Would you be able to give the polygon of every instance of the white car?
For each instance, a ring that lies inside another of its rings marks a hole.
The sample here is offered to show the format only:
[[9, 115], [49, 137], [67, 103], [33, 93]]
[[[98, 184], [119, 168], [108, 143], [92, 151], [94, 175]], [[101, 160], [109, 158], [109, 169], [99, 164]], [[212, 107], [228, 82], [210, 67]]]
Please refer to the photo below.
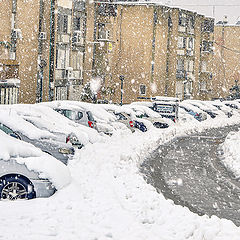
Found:
[[131, 104], [127, 106], [130, 107], [135, 113], [137, 118], [144, 119], [150, 121], [153, 125], [154, 127], [159, 128], [168, 128], [169, 126], [174, 124], [175, 123], [171, 120], [166, 118], [161, 117], [161, 115], [156, 112], [155, 112], [149, 108], [145, 106], [142, 106], [134, 104]]
[[50, 197], [58, 189], [60, 189], [69, 184], [71, 179], [68, 167], [53, 157], [30, 144], [11, 137], [0, 130], [0, 199], [3, 200], [31, 199], [37, 197]]

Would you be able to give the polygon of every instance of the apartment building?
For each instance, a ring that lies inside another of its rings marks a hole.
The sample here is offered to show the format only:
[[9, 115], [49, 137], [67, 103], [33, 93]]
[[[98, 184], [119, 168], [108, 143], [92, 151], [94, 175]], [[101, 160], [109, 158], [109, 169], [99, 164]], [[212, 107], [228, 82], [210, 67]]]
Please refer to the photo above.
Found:
[[190, 11], [160, 5], [148, 2], [144, 3], [132, 2], [120, 3], [116, 2], [104, 3], [97, 1], [88, 8], [86, 43], [88, 43], [84, 68], [92, 70], [91, 74], [85, 74], [84, 81], [90, 81], [90, 77], [98, 77], [102, 83], [102, 88], [98, 95], [101, 98], [110, 100], [114, 102], [118, 102], [122, 99], [124, 103], [135, 101], [139, 98], [149, 97], [157, 95], [174, 96], [184, 99], [192, 98], [203, 99], [209, 99], [212, 95], [212, 66], [214, 31], [214, 20]]
[[[10, 83], [12, 89], [13, 85], [18, 88], [12, 92], [17, 92], [17, 99], [22, 103], [32, 103], [52, 100], [57, 99], [79, 99], [79, 93], [81, 89], [83, 79], [82, 74], [83, 70], [84, 46], [84, 32], [86, 18], [85, 9], [85, 2], [76, 0], [36, 0], [30, 1], [8, 0], [4, 0], [0, 2], [0, 17], [1, 21], [0, 30], [0, 75], [1, 79], [0, 86], [5, 87], [1, 92], [6, 92], [6, 76], [11, 79]], [[6, 100], [0, 103], [13, 103]], [[12, 80], [14, 79], [19, 78], [21, 82]], [[11, 92], [7, 93], [7, 98]]]
[[[0, 17], [1, 21], [0, 28], [0, 41], [7, 43], [7, 49], [5, 44], [1, 45], [2, 49], [5, 48], [5, 56], [1, 55], [0, 63], [4, 62], [2, 58], [8, 58], [2, 66], [2, 76], [6, 76], [10, 79], [11, 85], [16, 89], [9, 89], [8, 96], [6, 96], [4, 101], [0, 102], [4, 104], [20, 102], [25, 103], [33, 103], [48, 99], [49, 93], [48, 89], [49, 87], [49, 47], [50, 43], [47, 40], [47, 36], [42, 34], [47, 31], [49, 40], [49, 31], [45, 30], [50, 28], [50, 2], [42, 0], [27, 1], [9, 0], [4, 0], [0, 2]], [[12, 92], [14, 93], [13, 100], [10, 101], [5, 100], [11, 96]]]
[[0, 29], [0, 104], [9, 104], [18, 102], [19, 94], [19, 84], [20, 84], [18, 71], [19, 67], [18, 61], [16, 60], [15, 53], [15, 47], [14, 34], [17, 34], [17, 31], [14, 31], [14, 22], [8, 19], [15, 19], [15, 7], [14, 2], [5, 0], [0, 3], [0, 22], [1, 20]]
[[32, 103], [57, 99], [80, 100], [82, 87], [93, 80], [98, 81], [97, 99], [102, 100], [106, 99], [110, 101], [127, 103], [138, 99], [157, 95], [174, 96], [184, 99], [192, 98], [203, 99], [208, 99], [212, 97], [212, 50], [214, 35], [213, 20], [193, 12], [148, 2], [144, 3], [134, 2], [111, 2], [71, 0], [34, 0], [30, 1], [8, 0], [1, 0], [0, 5], [0, 13], [5, 24], [0, 27], [1, 52], [1, 58], [8, 56], [8, 61], [1, 65], [5, 75], [10, 63], [12, 70], [7, 74], [14, 72], [13, 77], [21, 80], [14, 83], [19, 92], [18, 100], [23, 103]]
[[221, 22], [215, 26], [215, 30], [214, 59], [214, 69], [213, 82], [214, 86], [213, 91], [213, 95], [217, 98], [225, 98], [232, 94], [231, 93], [230, 89], [235, 85], [240, 83], [240, 64], [239, 66], [240, 60], [240, 24], [239, 22], [234, 25], [230, 25], [225, 21]]

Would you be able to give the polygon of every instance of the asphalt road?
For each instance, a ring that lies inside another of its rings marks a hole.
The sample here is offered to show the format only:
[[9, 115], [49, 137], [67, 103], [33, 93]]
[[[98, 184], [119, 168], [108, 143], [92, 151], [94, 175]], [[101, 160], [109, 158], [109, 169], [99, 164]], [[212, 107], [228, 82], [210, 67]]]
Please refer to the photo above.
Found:
[[151, 155], [142, 165], [141, 170], [145, 177], [147, 182], [152, 184], [157, 190], [162, 192], [166, 198], [171, 199], [177, 204], [188, 207], [192, 211], [200, 215], [205, 214], [209, 216], [214, 215], [231, 220], [238, 226], [240, 226], [240, 180], [236, 179], [233, 174], [224, 167], [221, 162], [222, 153], [220, 145], [224, 140], [230, 131], [237, 131], [240, 127], [240, 125], [209, 130], [206, 132], [186, 137], [178, 138], [168, 144], [161, 146], [155, 151]]

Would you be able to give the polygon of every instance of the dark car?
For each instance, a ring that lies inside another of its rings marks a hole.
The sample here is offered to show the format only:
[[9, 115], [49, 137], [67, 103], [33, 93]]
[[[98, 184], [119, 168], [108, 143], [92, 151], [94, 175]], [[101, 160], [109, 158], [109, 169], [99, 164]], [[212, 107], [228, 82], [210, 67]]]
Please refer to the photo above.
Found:
[[69, 146], [69, 145], [59, 141], [52, 139], [49, 138], [31, 139], [20, 132], [18, 131], [14, 131], [10, 128], [4, 124], [0, 123], [0, 130], [13, 137], [26, 142], [30, 143], [36, 147], [40, 148], [42, 151], [51, 155], [65, 164], [67, 164], [69, 159], [69, 158], [73, 156], [75, 151], [74, 148]]
[[134, 127], [138, 129], [143, 132], [146, 132], [147, 130], [147, 128], [144, 123], [136, 120], [134, 122]]

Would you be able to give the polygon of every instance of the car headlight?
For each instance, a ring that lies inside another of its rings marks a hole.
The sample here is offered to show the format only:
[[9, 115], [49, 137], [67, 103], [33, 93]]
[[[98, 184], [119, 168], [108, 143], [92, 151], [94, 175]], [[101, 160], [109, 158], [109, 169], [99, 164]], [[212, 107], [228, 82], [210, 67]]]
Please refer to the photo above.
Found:
[[66, 154], [71, 154], [71, 149], [67, 148], [60, 148], [58, 149], [59, 153]]

